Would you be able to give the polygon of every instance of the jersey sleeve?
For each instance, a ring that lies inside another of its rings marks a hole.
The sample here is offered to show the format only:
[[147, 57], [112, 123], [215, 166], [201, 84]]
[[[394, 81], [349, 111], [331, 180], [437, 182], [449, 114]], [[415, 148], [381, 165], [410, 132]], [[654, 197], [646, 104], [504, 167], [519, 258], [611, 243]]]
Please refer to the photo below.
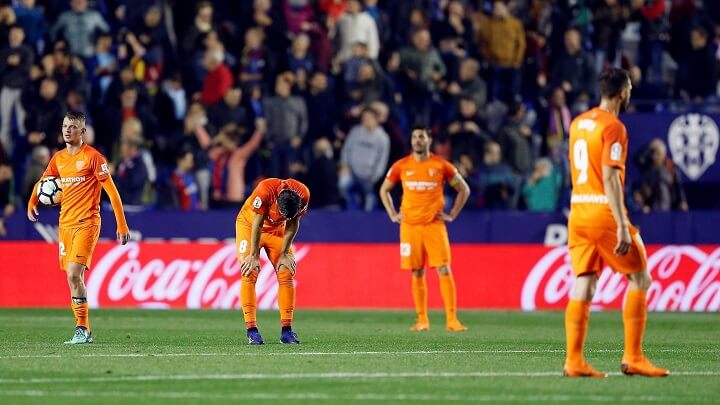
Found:
[[457, 175], [458, 171], [456, 167], [454, 165], [447, 161], [443, 161], [443, 175], [444, 179], [448, 181], [452, 179]]
[[606, 127], [602, 134], [603, 149], [602, 150], [602, 164], [624, 170], [627, 156], [627, 134], [625, 126], [620, 122], [614, 122]]
[[268, 184], [266, 179], [265, 181], [260, 182], [253, 192], [250, 197], [251, 203], [252, 211], [258, 214], [264, 215], [268, 215], [270, 210], [271, 202], [271, 189]]
[[389, 182], [395, 183], [400, 182], [401, 178], [400, 179], [401, 169], [401, 162], [397, 160], [391, 167], [388, 171], [386, 175], [386, 180], [391, 181]]
[[52, 176], [56, 177], [60, 177], [59, 171], [57, 167], [56, 159], [56, 155], [53, 155], [41, 177], [42, 178]]
[[103, 182], [110, 178], [110, 172], [108, 166], [107, 160], [103, 155], [99, 153], [95, 153], [91, 159], [91, 168], [96, 178], [101, 182]]

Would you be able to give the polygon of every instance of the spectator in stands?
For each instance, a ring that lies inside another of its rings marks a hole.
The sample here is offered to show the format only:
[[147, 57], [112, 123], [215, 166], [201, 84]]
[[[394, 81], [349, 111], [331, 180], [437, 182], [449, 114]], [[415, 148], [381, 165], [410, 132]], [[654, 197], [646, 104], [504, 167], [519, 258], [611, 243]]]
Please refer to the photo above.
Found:
[[71, 10], [63, 12], [53, 26], [50, 32], [53, 39], [63, 38], [69, 45], [69, 49], [72, 54], [85, 58], [91, 57], [93, 53], [93, 38], [97, 31], [107, 32], [111, 29], [101, 14], [97, 11], [88, 8], [88, 0], [70, 0]]
[[22, 195], [23, 201], [28, 201], [33, 191], [35, 185], [41, 178], [50, 160], [50, 151], [47, 146], [41, 145], [37, 145], [32, 148], [30, 165], [25, 172], [22, 187]]
[[351, 57], [353, 44], [360, 42], [366, 44], [368, 51], [368, 57], [377, 60], [381, 45], [379, 41], [379, 36], [375, 20], [367, 12], [363, 11], [361, 0], [347, 0], [347, 9], [342, 15], [337, 23], [337, 28], [340, 44], [337, 56], [337, 62], [341, 64], [346, 60]]
[[506, 2], [499, 0], [494, 0], [491, 18], [487, 18], [481, 13], [477, 14], [480, 18], [479, 25], [479, 36], [478, 41], [484, 58], [490, 65], [492, 81], [491, 98], [507, 102], [520, 92], [520, 68], [524, 57], [526, 44], [524, 29], [521, 22], [510, 14]]
[[676, 210], [687, 211], [688, 207], [679, 172], [671, 160], [667, 156], [665, 143], [660, 139], [653, 139], [637, 160], [642, 170], [641, 180], [634, 194], [636, 203], [642, 207], [643, 212]]
[[261, 28], [254, 27], [247, 30], [244, 39], [244, 46], [242, 49], [240, 57], [240, 64], [239, 83], [245, 88], [257, 85], [262, 85], [272, 71], [274, 64], [272, 56], [267, 50], [263, 43], [265, 37]]
[[202, 104], [196, 102], [190, 105], [187, 113], [184, 119], [182, 130], [176, 133], [172, 141], [174, 150], [178, 153], [182, 151], [191, 151], [194, 155], [195, 178], [198, 184], [200, 199], [200, 204], [203, 209], [207, 209], [209, 202], [210, 186], [211, 182], [210, 163], [207, 153], [207, 149], [211, 144], [211, 138], [208, 123], [207, 114]]
[[194, 154], [190, 151], [185, 151], [178, 154], [176, 161], [176, 166], [171, 177], [171, 185], [175, 195], [176, 207], [183, 211], [197, 211], [200, 207], [199, 192], [197, 183], [193, 175], [194, 161]]
[[515, 173], [522, 175], [530, 171], [533, 164], [533, 136], [532, 129], [525, 122], [527, 110], [523, 102], [518, 101], [513, 103], [509, 106], [508, 114], [504, 124], [498, 137], [498, 142], [504, 153], [504, 161], [508, 163]]
[[462, 154], [466, 154], [474, 161], [478, 161], [480, 154], [486, 142], [491, 141], [491, 138], [484, 132], [482, 119], [479, 112], [478, 107], [474, 99], [470, 97], [461, 97], [459, 103], [459, 112], [453, 121], [451, 121], [447, 128], [447, 134], [449, 135], [451, 150], [451, 159], [456, 162]]
[[45, 77], [41, 82], [38, 94], [33, 94], [26, 98], [26, 102], [25, 109], [27, 112], [25, 123], [25, 127], [29, 134], [35, 133], [43, 138], [43, 144], [50, 147], [54, 147], [57, 140], [57, 135], [60, 130], [58, 123], [62, 122], [66, 109], [62, 101], [58, 96], [58, 83], [51, 77]]
[[642, 72], [642, 76], [643, 84], [650, 83], [660, 83], [663, 79], [663, 44], [667, 35], [664, 19], [665, 9], [665, 0], [631, 0], [632, 19], [640, 22], [640, 40], [637, 53], [638, 65]]
[[120, 145], [120, 156], [121, 160], [115, 171], [114, 180], [119, 192], [122, 196], [124, 205], [133, 205], [138, 206], [142, 205], [142, 200], [145, 187], [149, 180], [147, 169], [140, 152], [141, 142], [137, 139], [124, 139]]
[[620, 67], [620, 48], [621, 36], [630, 15], [630, 11], [629, 7], [618, 0], [603, 0], [596, 1], [592, 11], [594, 30], [592, 36], [592, 41], [595, 52], [595, 73], [600, 74], [606, 67]]
[[8, 46], [0, 50], [0, 82], [2, 86], [0, 90], [0, 141], [6, 153], [11, 153], [13, 144], [11, 130], [14, 117], [19, 133], [25, 135], [25, 110], [21, 102], [22, 92], [29, 81], [30, 71], [34, 58], [33, 51], [22, 43], [25, 37], [23, 28], [19, 26], [14, 26], [9, 30], [8, 41]]
[[182, 40], [181, 49], [183, 57], [185, 60], [192, 58], [196, 51], [202, 48], [203, 42], [205, 37], [210, 31], [214, 29], [213, 15], [214, 11], [214, 7], [210, 1], [200, 1], [196, 6], [196, 14], [192, 24]]
[[138, 103], [138, 91], [131, 87], [124, 90], [120, 96], [120, 104], [119, 108], [112, 107], [106, 110], [106, 121], [103, 125], [104, 130], [110, 135], [110, 139], [105, 139], [99, 140], [99, 143], [106, 145], [110, 142], [119, 138], [122, 124], [129, 119], [135, 118], [139, 120], [142, 130], [141, 134], [148, 140], [154, 140], [158, 126], [156, 117], [149, 108], [143, 105]]
[[145, 78], [145, 82], [155, 91], [163, 74], [163, 70], [166, 65], [166, 48], [170, 46], [167, 30], [162, 22], [162, 9], [157, 5], [153, 5], [148, 7], [144, 14], [141, 25], [133, 31], [140, 45], [145, 48], [145, 53], [142, 57], [146, 67]]
[[284, 178], [288, 176], [289, 164], [298, 159], [298, 152], [308, 128], [308, 114], [304, 99], [290, 94], [293, 83], [293, 75], [289, 72], [276, 78], [275, 95], [267, 98], [263, 102], [263, 109], [267, 123], [267, 141], [272, 151], [270, 176]]
[[200, 100], [208, 107], [212, 107], [222, 100], [226, 93], [233, 86], [233, 76], [229, 69], [224, 63], [224, 54], [220, 51], [214, 50], [212, 51], [206, 51], [203, 61], [203, 65], [207, 73], [203, 85]]
[[465, 7], [462, 0], [449, 0], [445, 12], [441, 19], [435, 21], [431, 24], [432, 36], [436, 38], [444, 38], [449, 37], [461, 39], [461, 46], [466, 48], [473, 45], [474, 41], [474, 37], [472, 22], [466, 16]]
[[210, 149], [209, 156], [213, 163], [212, 198], [213, 206], [236, 206], [246, 198], [245, 167], [252, 154], [259, 148], [266, 131], [266, 123], [264, 119], [258, 119], [255, 124], [255, 132], [243, 143], [244, 130], [233, 123], [226, 124], [213, 140], [213, 145]]
[[409, 143], [404, 134], [401, 127], [391, 115], [389, 106], [385, 103], [380, 101], [376, 101], [370, 104], [370, 106], [377, 114], [378, 120], [379, 123], [388, 135], [390, 140], [390, 147], [389, 162], [394, 162], [403, 157], [407, 156], [410, 152], [409, 147]]
[[208, 110], [209, 122], [216, 128], [220, 128], [227, 124], [232, 122], [243, 128], [248, 122], [248, 114], [245, 108], [242, 104], [242, 91], [239, 87], [235, 87], [229, 89], [225, 94], [222, 101], [216, 104]]
[[310, 43], [310, 39], [308, 35], [302, 32], [293, 39], [291, 48], [289, 50], [287, 56], [287, 66], [290, 71], [296, 74], [301, 69], [310, 75], [315, 69], [314, 61], [312, 57], [309, 53]]
[[310, 77], [309, 90], [303, 95], [307, 107], [308, 117], [308, 124], [307, 139], [312, 142], [323, 137], [334, 140], [335, 115], [337, 108], [335, 96], [333, 92], [329, 90], [327, 74], [320, 72], [316, 72]]
[[182, 85], [182, 79], [180, 74], [175, 74], [163, 82], [162, 89], [156, 100], [156, 110], [158, 117], [159, 125], [159, 129], [166, 133], [171, 133], [181, 128], [183, 120], [186, 114], [188, 105], [185, 90]]
[[361, 114], [361, 124], [357, 125], [350, 130], [341, 151], [339, 182], [339, 188], [349, 209], [358, 209], [362, 208], [366, 211], [371, 211], [377, 206], [376, 185], [386, 171], [390, 149], [390, 143], [389, 136], [379, 124], [376, 110], [366, 108]]
[[312, 196], [318, 196], [313, 198], [313, 209], [339, 209], [341, 206], [341, 198], [338, 186], [338, 166], [334, 156], [334, 150], [332, 145], [327, 138], [318, 138], [313, 145], [313, 157], [309, 164], [305, 183], [308, 187]]
[[412, 47], [405, 47], [400, 52], [400, 62], [399, 69], [406, 76], [407, 82], [405, 94], [405, 103], [412, 126], [426, 126], [430, 123], [432, 102], [437, 90], [437, 83], [446, 75], [446, 68], [438, 53], [432, 46], [430, 32], [426, 29], [420, 29], [412, 35]]
[[495, 142], [487, 142], [484, 147], [484, 155], [477, 174], [477, 192], [479, 196], [480, 205], [489, 209], [509, 209], [513, 208], [514, 197], [517, 189], [517, 182], [510, 167], [506, 164], [502, 162], [502, 151], [500, 145]]
[[379, 38], [380, 44], [387, 44], [391, 38], [390, 15], [378, 6], [378, 0], [364, 0], [364, 11], [370, 15], [374, 20], [376, 24]]
[[595, 63], [591, 54], [582, 49], [582, 39], [579, 31], [573, 28], [565, 31], [564, 42], [564, 51], [556, 58], [552, 62], [552, 66], [549, 79], [552, 87], [560, 87], [569, 95], [572, 102], [581, 102], [585, 104], [584, 106], [577, 108], [577, 110], [586, 110], [588, 101], [594, 96], [596, 83], [595, 76]]
[[111, 51], [112, 45], [112, 36], [108, 33], [102, 33], [96, 37], [94, 54], [85, 61], [89, 80], [91, 87], [91, 94], [96, 104], [103, 104], [108, 90], [114, 76], [118, 69], [118, 61], [116, 55]]
[[522, 190], [523, 197], [528, 211], [537, 212], [548, 212], [557, 211], [559, 199], [559, 194], [561, 186], [561, 177], [553, 168], [552, 162], [547, 158], [541, 158], [536, 161], [533, 173], [528, 179]]
[[707, 30], [699, 26], [692, 29], [690, 39], [691, 50], [688, 53], [687, 58], [679, 61], [680, 67], [678, 80], [680, 84], [681, 96], [686, 99], [694, 99], [699, 101], [716, 93], [716, 86], [711, 85], [711, 83], [717, 83], [717, 67], [715, 55], [716, 50], [714, 44], [709, 43]]
[[59, 94], [63, 99], [72, 91], [77, 91], [84, 92], [86, 84], [86, 79], [82, 64], [74, 64], [72, 57], [67, 51], [63, 43], [56, 45], [55, 49], [52, 55], [45, 55], [43, 62], [47, 60], [49, 69], [48, 74], [54, 78], [58, 84], [59, 88]]
[[21, 26], [25, 32], [26, 36], [25, 43], [33, 49], [38, 54], [42, 54], [44, 47], [44, 39], [47, 29], [47, 23], [42, 9], [36, 5], [36, 0], [21, 0], [12, 7], [17, 19], [17, 24]]
[[484, 116], [484, 110], [487, 100], [487, 87], [485, 81], [479, 75], [479, 64], [475, 59], [467, 58], [462, 61], [459, 68], [458, 80], [450, 83], [447, 89], [448, 93], [457, 101], [462, 97], [469, 97], [473, 99], [477, 107], [480, 117]]
[[541, 116], [540, 121], [541, 132], [543, 136], [543, 149], [546, 154], [550, 151], [556, 149], [560, 146], [568, 139], [570, 126], [572, 118], [569, 108], [566, 103], [565, 91], [562, 88], [558, 87], [552, 91], [547, 107]]

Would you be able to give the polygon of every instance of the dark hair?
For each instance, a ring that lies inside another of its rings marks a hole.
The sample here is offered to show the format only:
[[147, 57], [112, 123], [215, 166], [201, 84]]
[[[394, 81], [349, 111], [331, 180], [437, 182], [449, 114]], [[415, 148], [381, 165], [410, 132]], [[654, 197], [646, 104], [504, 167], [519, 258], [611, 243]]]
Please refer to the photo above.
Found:
[[609, 68], [601, 73], [599, 80], [599, 88], [601, 96], [605, 98], [613, 98], [618, 96], [622, 90], [626, 88], [630, 80], [630, 76], [628, 71], [620, 68]]
[[295, 217], [299, 213], [302, 208], [302, 200], [300, 196], [295, 190], [285, 189], [280, 192], [278, 196], [277, 201], [278, 208], [281, 214], [286, 218], [291, 219]]
[[83, 122], [82, 123], [84, 124], [86, 120], [86, 117], [84, 113], [79, 111], [68, 111], [64, 116], [70, 120]]
[[432, 137], [433, 135], [433, 133], [431, 129], [427, 127], [421, 126], [416, 126], [412, 128], [410, 132], [411, 136], [415, 131], [420, 131], [425, 132], [428, 137]]

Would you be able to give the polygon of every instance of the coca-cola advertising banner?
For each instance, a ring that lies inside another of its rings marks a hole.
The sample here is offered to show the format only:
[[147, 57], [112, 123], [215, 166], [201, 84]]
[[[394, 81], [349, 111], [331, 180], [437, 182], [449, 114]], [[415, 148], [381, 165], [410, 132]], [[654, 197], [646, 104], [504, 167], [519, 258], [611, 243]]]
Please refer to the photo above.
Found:
[[[239, 308], [240, 270], [233, 245], [221, 243], [131, 243], [125, 246], [101, 242], [95, 251], [92, 267], [87, 276], [88, 297], [91, 307], [189, 308]], [[520, 309], [524, 310], [559, 309], [565, 306], [574, 281], [566, 247], [547, 247], [536, 245], [454, 244], [452, 248], [453, 258], [452, 268], [456, 278], [459, 307], [467, 309]], [[399, 246], [395, 244], [355, 244], [305, 243], [294, 246], [297, 262], [297, 308], [412, 308], [409, 273], [399, 269]], [[653, 280], [649, 293], [649, 309], [657, 311], [717, 311], [720, 307], [720, 245], [650, 245], [648, 263]], [[43, 242], [0, 242], [0, 262], [3, 268], [0, 278], [0, 307], [66, 307], [69, 303], [69, 295], [64, 273], [57, 266], [57, 245]], [[606, 269], [601, 276], [593, 304], [596, 310], [621, 308], [626, 287], [625, 278]], [[277, 307], [277, 284], [271, 264], [264, 257], [257, 287], [259, 308], [269, 309]], [[430, 306], [442, 308], [436, 275], [429, 272]]]

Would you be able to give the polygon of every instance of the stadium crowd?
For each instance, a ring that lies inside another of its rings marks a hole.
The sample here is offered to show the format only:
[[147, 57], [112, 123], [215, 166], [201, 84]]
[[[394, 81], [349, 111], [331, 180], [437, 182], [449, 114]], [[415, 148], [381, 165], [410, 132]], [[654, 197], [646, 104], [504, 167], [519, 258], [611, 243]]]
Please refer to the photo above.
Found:
[[[632, 72], [634, 99], [711, 100], [717, 96], [716, 66], [720, 57], [720, 2], [688, 0], [509, 0], [245, 0], [205, 1], [167, 0], [6, 0], [0, 10], [0, 204], [6, 216], [24, 203], [52, 154], [62, 146], [60, 124], [66, 110], [83, 111], [89, 119], [86, 140], [112, 159], [112, 173], [125, 205], [193, 210], [239, 206], [259, 178], [292, 176], [305, 182], [312, 192], [312, 208], [377, 209], [376, 190], [390, 163], [408, 153], [410, 128], [425, 125], [433, 130], [435, 152], [453, 161], [473, 189], [469, 204], [473, 208], [557, 211], [568, 205], [567, 135], [572, 117], [596, 103], [596, 76], [607, 66], [621, 66]], [[679, 177], [659, 138], [634, 160], [643, 173], [639, 182], [628, 186], [628, 203], [636, 210], [688, 209]], [[637, 40], [630, 41], [627, 27], [637, 27]]]

